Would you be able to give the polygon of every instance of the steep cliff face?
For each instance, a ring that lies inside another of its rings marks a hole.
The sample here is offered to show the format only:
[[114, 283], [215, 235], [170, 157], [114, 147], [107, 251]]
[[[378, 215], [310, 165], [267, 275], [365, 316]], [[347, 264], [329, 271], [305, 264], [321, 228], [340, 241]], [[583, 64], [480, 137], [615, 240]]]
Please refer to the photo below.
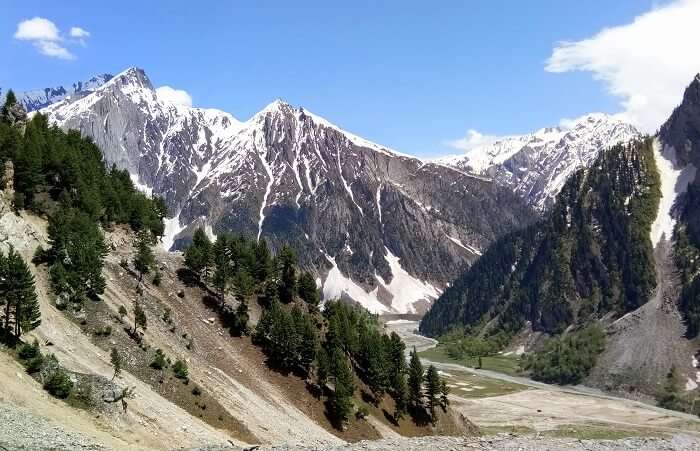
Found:
[[301, 108], [276, 100], [244, 123], [219, 110], [191, 108], [161, 100], [143, 71], [129, 68], [84, 98], [63, 100], [41, 111], [63, 128], [75, 128], [94, 139], [109, 162], [128, 170], [142, 188], [164, 197], [173, 216], [166, 229], [165, 247], [181, 248], [198, 225], [204, 227], [212, 236], [229, 230], [268, 240], [275, 249], [286, 243], [297, 249], [302, 263], [316, 272], [325, 297], [348, 297], [376, 312], [424, 312], [449, 281], [476, 259], [482, 248], [500, 235], [531, 221], [535, 215], [518, 197], [489, 180], [438, 164], [423, 162], [358, 137]]
[[591, 165], [601, 151], [619, 143], [624, 143], [641, 136], [634, 127], [610, 115], [595, 113], [586, 115], [565, 126], [545, 128], [528, 135], [507, 137], [472, 150], [468, 154], [446, 157], [437, 161], [451, 166], [493, 178], [499, 184], [510, 188], [522, 197], [531, 205], [539, 210], [543, 210], [553, 205], [556, 196], [563, 187], [567, 179], [577, 170]]

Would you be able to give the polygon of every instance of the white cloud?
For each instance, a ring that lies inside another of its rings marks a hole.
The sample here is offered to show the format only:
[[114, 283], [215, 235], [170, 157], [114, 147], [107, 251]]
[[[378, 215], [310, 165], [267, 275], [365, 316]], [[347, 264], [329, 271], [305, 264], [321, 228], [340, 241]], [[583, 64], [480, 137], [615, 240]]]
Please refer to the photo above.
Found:
[[34, 44], [41, 54], [51, 57], [68, 60], [72, 60], [76, 58], [68, 49], [62, 46], [56, 42], [50, 41], [35, 41]]
[[444, 143], [448, 146], [463, 151], [467, 153], [473, 150], [473, 149], [493, 143], [504, 138], [503, 136], [485, 135], [473, 129], [469, 129], [465, 137], [459, 139], [447, 141]]
[[20, 22], [14, 35], [14, 39], [34, 41], [60, 41], [59, 31], [55, 24], [51, 21], [47, 19], [39, 17], [34, 17], [34, 18]]
[[[41, 17], [35, 17], [21, 22], [20, 22], [14, 35], [14, 39], [30, 42], [42, 54], [51, 57], [62, 59], [71, 60], [76, 58], [74, 54], [68, 49], [59, 29], [52, 21]], [[69, 40], [68, 43], [85, 45], [85, 40], [90, 36], [89, 32], [79, 27], [72, 27], [69, 31], [69, 36], [76, 40]]]
[[183, 90], [175, 89], [169, 86], [162, 86], [156, 89], [156, 95], [160, 100], [178, 105], [182, 105], [190, 107], [192, 106], [192, 98], [189, 93]]
[[85, 38], [90, 37], [90, 32], [87, 31], [79, 27], [71, 27], [70, 32], [69, 30], [69, 35], [74, 38], [84, 39]]
[[608, 92], [619, 99], [622, 109], [621, 116], [646, 132], [653, 132], [661, 125], [681, 100], [684, 88], [691, 82], [694, 75], [700, 71], [700, 54], [697, 50], [697, 44], [700, 40], [700, 0], [679, 0], [636, 17], [630, 24], [604, 29], [594, 36], [580, 41], [559, 43], [547, 62], [546, 71], [557, 73], [576, 71], [587, 71], [592, 73], [594, 78], [603, 82]]

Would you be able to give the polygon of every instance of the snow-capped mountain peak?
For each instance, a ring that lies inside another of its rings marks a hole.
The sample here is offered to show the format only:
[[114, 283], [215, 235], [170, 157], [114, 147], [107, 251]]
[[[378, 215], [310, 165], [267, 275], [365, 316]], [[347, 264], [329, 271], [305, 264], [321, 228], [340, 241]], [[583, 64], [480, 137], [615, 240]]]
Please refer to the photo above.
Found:
[[[298, 250], [302, 265], [317, 274], [325, 297], [351, 298], [376, 312], [424, 312], [457, 270], [477, 258], [479, 250], [496, 236], [532, 219], [532, 213], [512, 194], [494, 184], [450, 168], [424, 163], [348, 132], [304, 108], [275, 100], [243, 123], [221, 110], [188, 107], [161, 99], [143, 70], [131, 67], [84, 97], [65, 99], [42, 110], [52, 122], [91, 137], [102, 150], [106, 161], [128, 171], [141, 190], [164, 197], [170, 213], [163, 242], [166, 247], [182, 248], [197, 226], [214, 235], [229, 231], [267, 240], [275, 250], [288, 243]], [[472, 220], [476, 213], [482, 220]]]
[[579, 168], [586, 166], [595, 159], [599, 151], [621, 142], [626, 142], [641, 135], [634, 127], [615, 116], [602, 113], [591, 113], [573, 120], [565, 121], [559, 126], [543, 128], [530, 134], [505, 137], [488, 144], [472, 149], [469, 153], [439, 158], [437, 162], [494, 179], [501, 184], [510, 187], [536, 208], [543, 209], [550, 205], [568, 177]]

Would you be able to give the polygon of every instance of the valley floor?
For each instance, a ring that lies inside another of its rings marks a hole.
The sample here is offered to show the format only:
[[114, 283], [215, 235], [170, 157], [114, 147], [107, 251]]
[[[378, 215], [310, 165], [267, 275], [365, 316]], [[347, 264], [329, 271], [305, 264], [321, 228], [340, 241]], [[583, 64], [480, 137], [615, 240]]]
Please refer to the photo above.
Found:
[[[487, 370], [479, 370], [452, 363], [423, 359], [424, 365], [434, 364], [452, 384], [451, 400], [452, 406], [465, 415], [485, 433], [511, 432], [523, 434], [529, 433], [580, 438], [616, 438], [681, 434], [700, 438], [700, 420], [695, 416], [659, 408], [636, 401], [615, 397], [584, 387], [564, 387], [545, 384], [525, 378]], [[434, 340], [416, 335], [417, 322], [388, 322], [388, 327], [401, 335], [411, 346], [415, 344], [417, 349], [425, 351], [436, 344]], [[493, 391], [493, 395], [480, 389], [493, 385], [495, 380], [502, 383], [501, 391]], [[463, 374], [469, 375], [470, 379], [463, 382], [453, 382], [466, 380]], [[471, 389], [466, 392], [460, 388]]]

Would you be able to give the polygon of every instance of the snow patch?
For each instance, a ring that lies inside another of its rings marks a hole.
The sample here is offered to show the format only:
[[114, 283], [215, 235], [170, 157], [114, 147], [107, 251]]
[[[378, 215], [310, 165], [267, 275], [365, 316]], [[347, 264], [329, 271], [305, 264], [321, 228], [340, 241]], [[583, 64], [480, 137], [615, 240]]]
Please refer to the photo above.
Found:
[[186, 225], [180, 225], [180, 212], [176, 216], [172, 218], [166, 218], [164, 221], [165, 228], [164, 235], [161, 240], [161, 244], [166, 251], [170, 250], [174, 243], [175, 237], [186, 228]]
[[415, 304], [420, 301], [425, 300], [432, 302], [440, 296], [441, 292], [433, 286], [410, 275], [400, 264], [400, 258], [396, 256], [385, 246], [385, 259], [389, 265], [393, 276], [389, 284], [379, 276], [376, 277], [380, 284], [393, 295], [392, 302], [392, 309], [404, 313], [411, 313], [415, 312]]
[[354, 282], [348, 277], [342, 274], [336, 263], [335, 258], [325, 254], [326, 259], [333, 265], [326, 277], [322, 289], [324, 301], [337, 298], [341, 298], [345, 295], [351, 298], [373, 313], [382, 313], [389, 312], [388, 308], [377, 300], [376, 294], [377, 290], [369, 292]]
[[671, 239], [674, 226], [676, 221], [672, 214], [672, 210], [678, 195], [685, 192], [689, 183], [694, 179], [696, 168], [690, 164], [681, 169], [677, 168], [675, 148], [669, 147], [662, 148], [662, 145], [658, 138], [655, 138], [653, 144], [653, 152], [661, 183], [661, 197], [656, 218], [653, 223], [651, 229], [650, 236], [653, 246], [656, 247], [663, 236], [667, 240]]
[[135, 188], [150, 197], [152, 197], [153, 193], [153, 189], [147, 185], [143, 183], [141, 183], [140, 178], [136, 175], [132, 173], [129, 173], [129, 175], [133, 184]]
[[482, 254], [479, 250], [467, 244], [462, 243], [461, 240], [460, 240], [456, 238], [445, 234], [446, 237], [454, 243], [460, 247], [476, 255], [481, 256]]
[[698, 385], [695, 381], [688, 377], [685, 386], [685, 391], [689, 391], [694, 390], [698, 387]]
[[265, 218], [264, 212], [267, 202], [269, 196], [274, 182], [273, 173], [271, 168], [265, 158], [264, 152], [263, 150], [259, 150], [258, 154], [265, 170], [269, 178], [269, 182], [268, 182], [261, 206], [259, 214], [258, 232], [257, 239], [259, 241], [261, 236], [262, 228], [263, 223]]

